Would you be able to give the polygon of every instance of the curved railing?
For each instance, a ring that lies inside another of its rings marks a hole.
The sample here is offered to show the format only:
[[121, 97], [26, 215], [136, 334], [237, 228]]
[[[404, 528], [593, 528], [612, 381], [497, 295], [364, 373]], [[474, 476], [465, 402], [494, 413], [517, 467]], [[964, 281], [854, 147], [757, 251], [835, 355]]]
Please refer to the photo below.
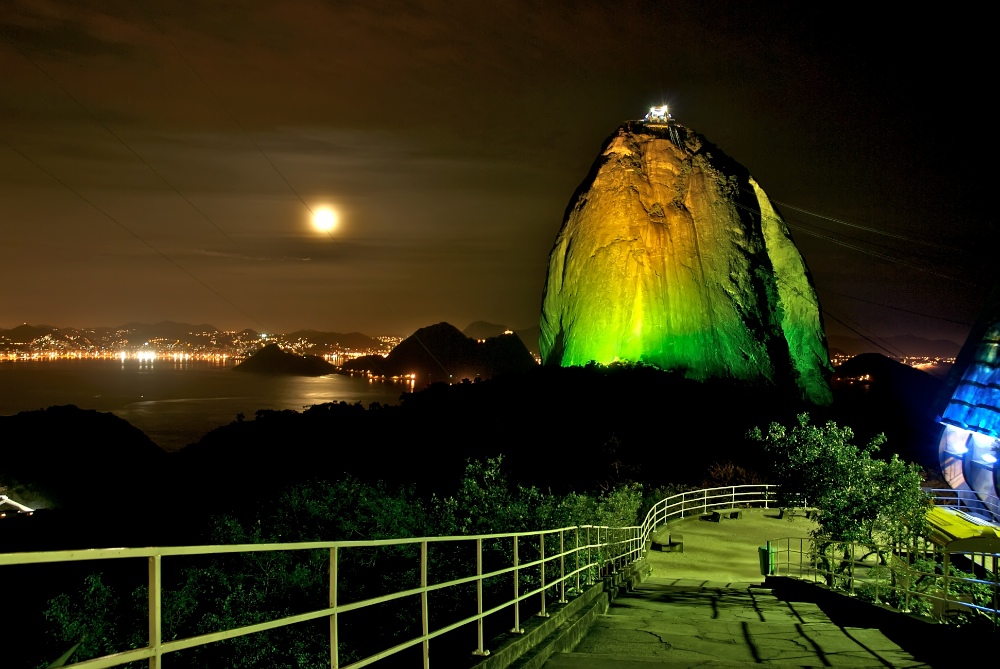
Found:
[[990, 495], [982, 495], [972, 490], [962, 490], [933, 488], [925, 490], [932, 498], [935, 505], [951, 508], [971, 513], [985, 518], [995, 524], [1000, 522], [1000, 498]]
[[643, 542], [659, 527], [672, 520], [695, 514], [704, 514], [721, 508], [758, 507], [768, 508], [775, 505], [777, 486], [769, 484], [756, 484], [708, 488], [680, 493], [666, 498], [654, 504], [647, 514], [641, 527]]
[[[767, 506], [774, 501], [774, 485], [746, 485], [694, 490], [663, 499], [652, 507], [641, 526], [619, 527], [588, 525], [529, 532], [357, 541], [98, 549], [0, 554], [0, 566], [104, 560], [145, 559], [148, 564], [148, 645], [71, 665], [93, 669], [118, 666], [147, 658], [152, 669], [161, 667], [160, 658], [169, 653], [317, 619], [329, 618], [330, 657], [331, 667], [340, 668], [338, 644], [341, 614], [409, 597], [420, 598], [422, 633], [394, 646], [350, 663], [347, 667], [362, 667], [415, 646], [422, 646], [425, 667], [428, 663], [429, 645], [433, 639], [465, 625], [477, 625], [478, 645], [472, 652], [479, 655], [490, 654], [484, 644], [484, 620], [509, 608], [515, 634], [521, 631], [521, 603], [537, 598], [531, 608], [544, 617], [548, 602], [567, 603], [567, 591], [576, 596], [605, 575], [618, 571], [644, 556], [646, 541], [656, 528], [672, 519], [725, 507]], [[182, 556], [197, 556], [321, 549], [329, 552], [329, 606], [260, 623], [192, 637], [164, 640], [161, 620], [162, 582], [162, 562]], [[343, 552], [355, 549], [418, 545], [420, 585], [360, 601], [345, 603], [338, 600], [338, 566]], [[477, 613], [436, 629], [430, 629], [429, 593], [476, 583]], [[476, 572], [435, 584], [428, 579], [428, 548], [436, 545], [454, 547], [461, 542], [475, 543]], [[485, 572], [483, 566], [483, 542], [510, 542], [511, 565]], [[511, 579], [512, 598], [488, 607], [483, 590], [484, 580], [507, 576]], [[519, 549], [530, 549], [532, 559], [521, 561]]]

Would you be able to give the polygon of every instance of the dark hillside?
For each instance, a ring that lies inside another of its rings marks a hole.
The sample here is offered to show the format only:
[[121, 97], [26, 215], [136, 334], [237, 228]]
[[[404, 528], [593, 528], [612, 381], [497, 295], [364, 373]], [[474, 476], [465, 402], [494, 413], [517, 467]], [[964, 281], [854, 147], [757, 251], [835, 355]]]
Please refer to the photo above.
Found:
[[934, 414], [934, 402], [944, 384], [940, 379], [876, 353], [866, 353], [853, 358], [837, 368], [833, 381], [835, 401], [830, 414], [839, 424], [851, 426], [857, 436], [856, 443], [863, 443], [880, 432], [886, 434], [888, 441], [882, 448], [883, 453], [898, 453], [903, 459], [917, 463], [930, 472], [937, 471], [937, 444], [941, 430]]
[[319, 376], [335, 373], [336, 368], [318, 356], [302, 356], [285, 352], [276, 344], [269, 344], [258, 351], [253, 355], [236, 366], [233, 371], [248, 373], [307, 376]]

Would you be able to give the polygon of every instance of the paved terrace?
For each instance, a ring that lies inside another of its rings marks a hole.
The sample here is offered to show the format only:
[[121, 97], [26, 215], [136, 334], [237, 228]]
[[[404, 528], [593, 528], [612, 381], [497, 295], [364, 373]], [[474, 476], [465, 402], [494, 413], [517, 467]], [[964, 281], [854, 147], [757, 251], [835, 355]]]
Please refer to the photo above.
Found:
[[555, 653], [544, 665], [545, 669], [629, 668], [771, 665], [811, 667], [908, 667], [949, 666], [942, 658], [942, 631], [925, 632], [937, 627], [786, 579], [771, 579], [763, 586], [756, 547], [773, 538], [808, 535], [814, 524], [802, 517], [780, 519], [776, 510], [743, 510], [743, 518], [714, 523], [695, 517], [673, 522], [653, 535], [655, 540], [666, 544], [668, 533], [683, 535], [684, 553], [650, 551], [651, 576], [631, 592], [622, 592], [571, 652]]

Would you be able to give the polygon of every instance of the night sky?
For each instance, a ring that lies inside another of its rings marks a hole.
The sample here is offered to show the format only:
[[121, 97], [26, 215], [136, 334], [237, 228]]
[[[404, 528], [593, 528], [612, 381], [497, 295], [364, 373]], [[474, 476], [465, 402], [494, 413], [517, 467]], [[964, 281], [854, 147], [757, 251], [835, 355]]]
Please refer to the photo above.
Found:
[[[476, 319], [522, 328], [537, 324], [547, 259], [570, 197], [589, 169], [605, 137], [626, 119], [640, 118], [651, 104], [669, 103], [675, 117], [748, 167], [773, 200], [859, 226], [855, 228], [780, 206], [815, 278], [830, 333], [848, 333], [837, 319], [872, 335], [914, 334], [962, 341], [990, 283], [996, 236], [991, 207], [995, 143], [989, 98], [993, 82], [990, 21], [960, 8], [875, 15], [867, 4], [661, 2], [179, 2], [175, 0], [44, 2], [3, 1], [0, 20], [0, 328], [27, 323], [77, 327], [168, 320], [285, 332], [300, 328], [399, 335], [444, 319], [461, 328]], [[341, 217], [332, 236], [314, 230], [308, 211], [330, 205]]]

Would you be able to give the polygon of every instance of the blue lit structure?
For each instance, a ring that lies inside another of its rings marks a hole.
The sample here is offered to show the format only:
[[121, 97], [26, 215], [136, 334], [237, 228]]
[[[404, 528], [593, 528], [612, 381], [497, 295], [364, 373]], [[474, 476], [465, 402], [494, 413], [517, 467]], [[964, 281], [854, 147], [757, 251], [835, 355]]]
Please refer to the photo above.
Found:
[[996, 466], [1000, 441], [1000, 318], [995, 316], [979, 323], [974, 329], [960, 356], [953, 374], [961, 374], [939, 421], [945, 426], [939, 446], [939, 454], [943, 474], [951, 487], [958, 490], [973, 490], [982, 499], [997, 497], [999, 467]]

